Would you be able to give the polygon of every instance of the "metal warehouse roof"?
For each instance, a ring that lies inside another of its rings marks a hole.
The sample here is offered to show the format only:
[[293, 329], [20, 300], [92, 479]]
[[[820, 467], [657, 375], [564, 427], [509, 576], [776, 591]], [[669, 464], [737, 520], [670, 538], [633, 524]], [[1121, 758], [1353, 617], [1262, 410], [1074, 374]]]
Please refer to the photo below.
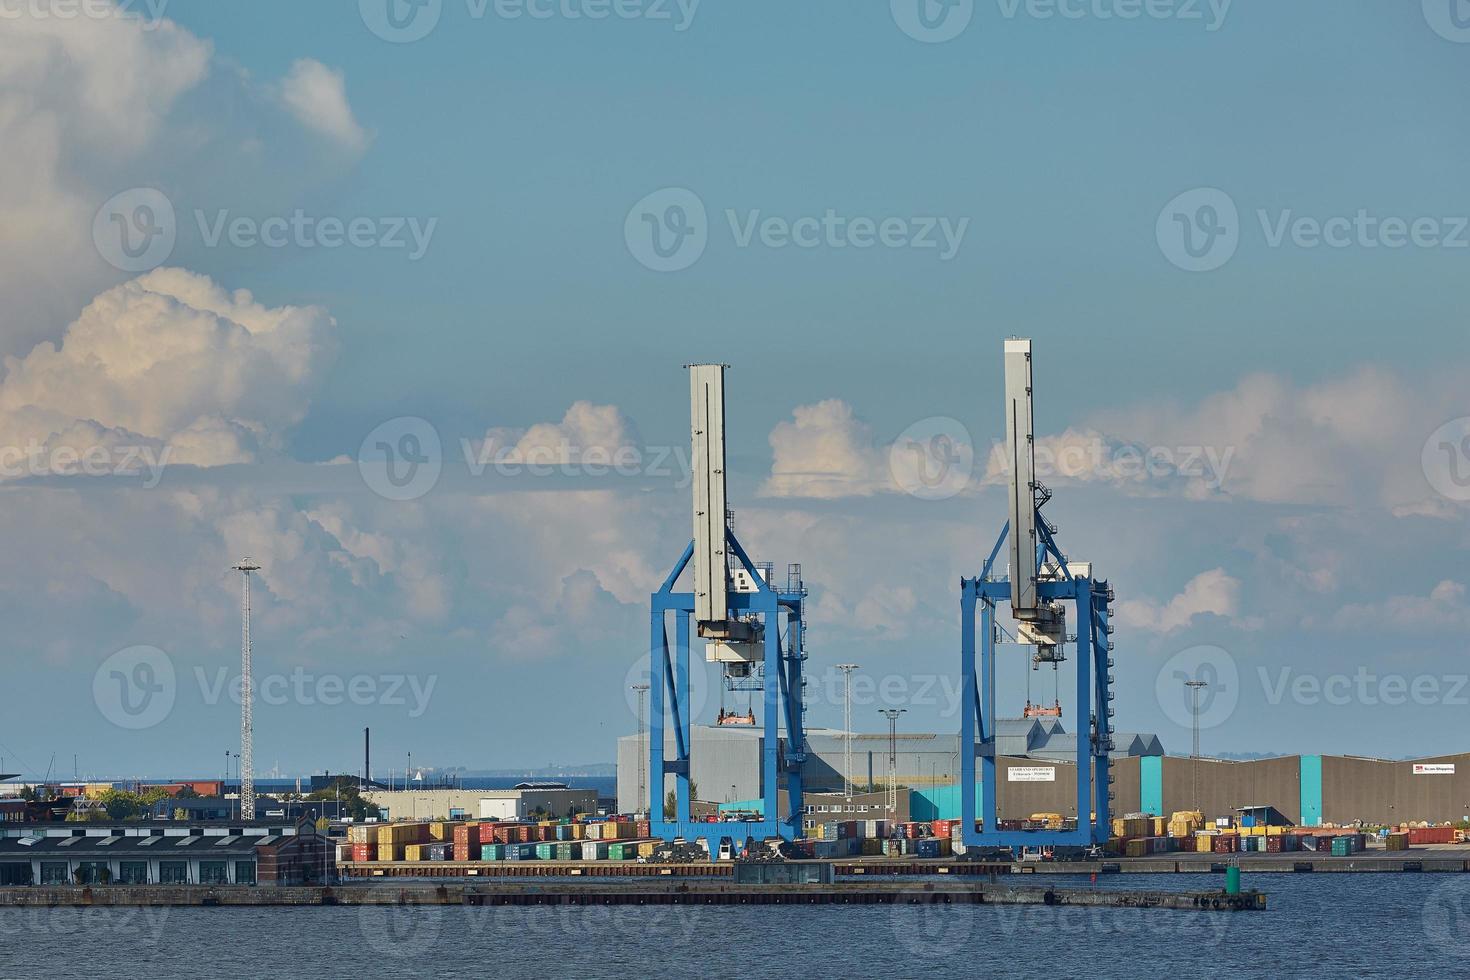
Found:
[[0, 839], [0, 861], [41, 858], [53, 856], [84, 860], [94, 856], [99, 859], [155, 858], [168, 860], [183, 856], [199, 856], [207, 859], [224, 855], [253, 856], [256, 845], [274, 842], [277, 838], [270, 835], [223, 837], [198, 835], [174, 837], [29, 837]]

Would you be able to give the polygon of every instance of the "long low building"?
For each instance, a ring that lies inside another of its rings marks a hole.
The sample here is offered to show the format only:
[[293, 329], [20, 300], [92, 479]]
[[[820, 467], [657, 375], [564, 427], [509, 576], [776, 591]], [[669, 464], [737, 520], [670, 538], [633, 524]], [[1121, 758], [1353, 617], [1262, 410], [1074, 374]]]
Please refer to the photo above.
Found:
[[476, 789], [434, 790], [383, 790], [364, 792], [363, 798], [382, 811], [388, 820], [515, 819], [547, 818], [551, 819], [598, 812], [597, 790], [590, 788], [572, 788], [558, 782], [528, 782], [503, 790]]
[[0, 884], [313, 884], [330, 882], [336, 870], [330, 843], [309, 825], [278, 827], [253, 826], [153, 826], [133, 823], [116, 825], [67, 823], [5, 827], [0, 834]]
[[[1135, 812], [1163, 815], [1199, 807], [1210, 817], [1233, 815], [1243, 808], [1271, 807], [1295, 825], [1470, 821], [1470, 752], [1402, 761], [1326, 755], [1300, 755], [1242, 761], [1167, 756], [1155, 735], [1118, 733], [1111, 759], [1113, 815]], [[1077, 740], [1054, 719], [1005, 720], [997, 724], [997, 811], [1000, 819], [1024, 819], [1039, 811], [1077, 817], [1075, 754]], [[760, 729], [696, 726], [692, 730], [692, 776], [699, 798], [713, 803], [746, 805], [763, 797], [760, 762], [764, 736]], [[916, 820], [959, 817], [961, 800], [957, 784], [960, 750], [958, 735], [902, 734], [897, 737], [897, 782], [910, 792], [909, 808]], [[842, 790], [845, 736], [836, 730], [813, 730], [808, 735], [808, 759], [803, 773], [807, 792]], [[617, 740], [618, 806], [624, 812], [644, 808], [639, 786], [647, 767], [639, 764], [648, 740], [632, 734]], [[853, 782], [860, 788], [887, 784], [888, 735], [852, 736]], [[672, 756], [672, 735], [667, 733], [667, 750]]]

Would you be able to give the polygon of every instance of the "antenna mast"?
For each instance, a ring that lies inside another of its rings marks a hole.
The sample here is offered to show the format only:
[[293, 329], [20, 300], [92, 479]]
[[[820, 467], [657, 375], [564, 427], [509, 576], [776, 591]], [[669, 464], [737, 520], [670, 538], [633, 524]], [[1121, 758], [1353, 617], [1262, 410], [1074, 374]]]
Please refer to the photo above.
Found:
[[247, 557], [231, 568], [242, 573], [241, 677], [242, 681], [241, 716], [240, 784], [241, 818], [247, 821], [255, 819], [255, 800], [253, 784], [253, 752], [252, 709], [253, 698], [251, 629], [251, 573], [259, 570], [261, 566], [253, 559]]

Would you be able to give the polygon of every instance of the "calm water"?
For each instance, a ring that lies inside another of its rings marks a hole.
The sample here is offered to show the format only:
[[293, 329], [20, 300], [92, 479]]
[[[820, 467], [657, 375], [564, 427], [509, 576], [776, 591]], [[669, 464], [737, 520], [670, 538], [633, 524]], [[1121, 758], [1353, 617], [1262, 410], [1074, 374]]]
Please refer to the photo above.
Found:
[[[488, 977], [850, 977], [1141, 977], [1470, 977], [1470, 875], [1249, 875], [1246, 884], [1268, 890], [1273, 908], [1264, 914], [1216, 915], [1188, 912], [977, 907], [637, 908], [518, 909], [398, 908], [47, 910], [0, 909], [0, 976], [185, 978], [243, 976], [350, 978], [385, 976]], [[1218, 886], [1218, 876], [1109, 876], [1103, 887], [1205, 888]]]

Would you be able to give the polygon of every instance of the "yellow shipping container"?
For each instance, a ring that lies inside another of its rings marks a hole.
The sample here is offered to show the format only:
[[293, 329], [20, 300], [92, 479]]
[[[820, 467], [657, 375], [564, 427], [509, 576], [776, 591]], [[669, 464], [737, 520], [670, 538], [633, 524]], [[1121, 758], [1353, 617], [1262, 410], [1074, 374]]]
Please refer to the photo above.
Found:
[[1121, 836], [1127, 838], [1135, 838], [1152, 836], [1150, 832], [1150, 819], [1146, 817], [1124, 818]]
[[1196, 852], [1209, 853], [1213, 850], [1214, 833], [1198, 833], [1195, 838], [1195, 848]]
[[400, 843], [396, 844], [386, 844], [380, 843], [378, 846], [376, 860], [381, 861], [403, 861], [406, 845]]
[[454, 838], [454, 829], [460, 825], [461, 821], [435, 821], [428, 823], [430, 840], [438, 842], [452, 842]]
[[378, 825], [377, 843], [381, 846], [386, 845], [405, 845], [411, 843], [423, 843], [429, 839], [429, 829], [427, 823], [396, 823]]
[[1141, 857], [1147, 855], [1147, 845], [1145, 840], [1141, 839], [1133, 839], [1126, 842], [1126, 856], [1131, 857]]
[[1153, 816], [1149, 818], [1149, 836], [1158, 837], [1165, 836], [1167, 829], [1168, 823], [1167, 819], [1161, 816]]
[[422, 844], [409, 844], [404, 846], [404, 861], [419, 861], [424, 860], [424, 853], [426, 845]]
[[362, 824], [348, 826], [348, 842], [353, 844], [360, 843], [375, 843], [377, 839], [377, 825]]
[[638, 857], [650, 858], [653, 857], [657, 846], [660, 842], [656, 840], [642, 841], [638, 845]]

